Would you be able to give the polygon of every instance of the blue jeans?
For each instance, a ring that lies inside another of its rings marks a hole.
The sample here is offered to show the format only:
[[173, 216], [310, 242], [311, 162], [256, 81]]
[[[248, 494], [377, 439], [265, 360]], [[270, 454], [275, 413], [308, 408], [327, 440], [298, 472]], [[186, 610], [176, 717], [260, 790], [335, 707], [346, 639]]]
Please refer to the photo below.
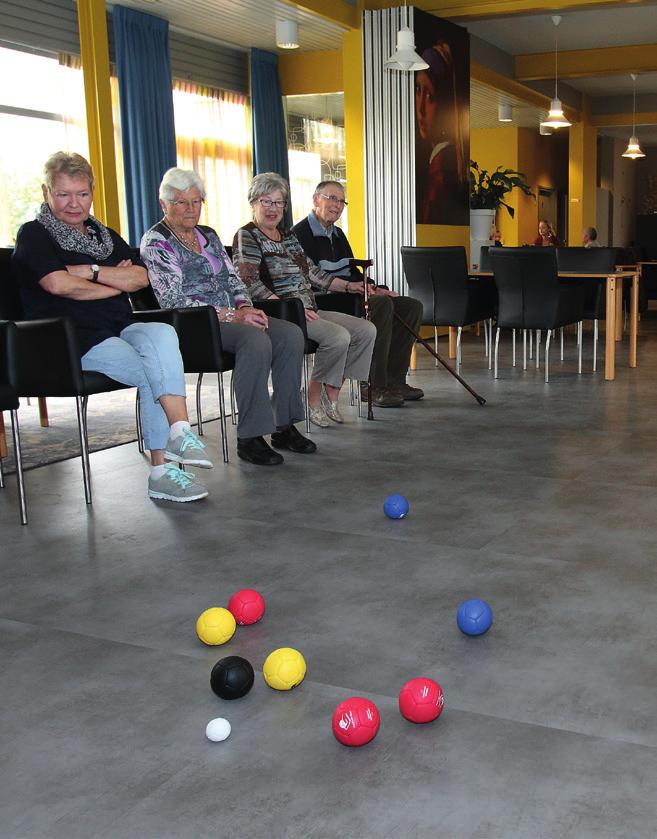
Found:
[[183, 364], [175, 330], [168, 324], [154, 323], [134, 323], [122, 330], [119, 337], [112, 337], [91, 348], [81, 359], [82, 370], [100, 372], [119, 382], [139, 388], [141, 415], [145, 447], [151, 450], [165, 449], [169, 438], [169, 422], [159, 401], [161, 395], [186, 396]]

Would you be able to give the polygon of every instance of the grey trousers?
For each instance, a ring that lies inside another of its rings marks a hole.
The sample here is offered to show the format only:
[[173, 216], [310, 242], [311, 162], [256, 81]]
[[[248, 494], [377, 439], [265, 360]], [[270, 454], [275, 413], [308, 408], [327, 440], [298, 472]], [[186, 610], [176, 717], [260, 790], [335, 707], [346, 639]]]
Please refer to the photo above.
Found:
[[411, 334], [394, 316], [396, 314], [417, 332], [420, 327], [423, 311], [420, 301], [407, 296], [392, 297], [381, 295], [375, 295], [369, 298], [370, 318], [378, 331], [371, 366], [371, 380], [373, 388], [380, 389], [404, 384], [415, 339]]
[[320, 311], [318, 320], [307, 322], [307, 332], [310, 339], [318, 342], [319, 347], [315, 355], [315, 361], [311, 379], [339, 388], [347, 377], [367, 381], [376, 335], [376, 328], [371, 322], [338, 312]]
[[[269, 329], [262, 331], [250, 325], [222, 322], [219, 327], [224, 350], [235, 354], [234, 387], [239, 414], [237, 436], [242, 439], [261, 436], [302, 420], [305, 416], [300, 393], [304, 345], [303, 333], [297, 325], [269, 317]], [[267, 380], [272, 372], [273, 393], [270, 400]]]

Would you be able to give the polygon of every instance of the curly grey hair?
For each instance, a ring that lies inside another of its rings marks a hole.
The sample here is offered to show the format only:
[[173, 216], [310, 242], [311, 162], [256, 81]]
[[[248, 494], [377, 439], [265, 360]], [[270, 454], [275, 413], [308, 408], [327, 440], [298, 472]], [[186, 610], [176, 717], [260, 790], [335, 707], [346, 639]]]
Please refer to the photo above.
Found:
[[289, 187], [287, 181], [277, 173], [271, 172], [256, 174], [251, 183], [248, 192], [248, 202], [252, 205], [260, 198], [276, 190], [280, 190], [285, 201], [287, 201], [289, 194]]
[[206, 194], [205, 187], [202, 179], [197, 173], [192, 170], [187, 170], [174, 167], [166, 171], [162, 179], [159, 190], [159, 198], [167, 203], [174, 200], [176, 192], [184, 192], [196, 186], [202, 199], [205, 200]]

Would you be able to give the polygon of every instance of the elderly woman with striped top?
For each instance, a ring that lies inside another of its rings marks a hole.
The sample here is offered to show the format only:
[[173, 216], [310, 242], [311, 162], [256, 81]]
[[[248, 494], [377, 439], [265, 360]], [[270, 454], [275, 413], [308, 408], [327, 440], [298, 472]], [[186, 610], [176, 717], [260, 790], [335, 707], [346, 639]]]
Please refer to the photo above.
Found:
[[277, 173], [261, 173], [254, 178], [249, 189], [248, 199], [253, 211], [253, 221], [238, 230], [233, 243], [233, 262], [237, 273], [254, 300], [300, 297], [305, 309], [308, 338], [319, 343], [308, 393], [311, 422], [321, 427], [328, 427], [331, 420], [340, 424], [343, 420], [338, 407], [338, 397], [345, 378], [367, 380], [376, 334], [376, 327], [368, 321], [338, 312], [318, 311], [312, 287], [324, 292], [329, 290], [363, 294], [363, 284], [330, 275], [319, 268], [306, 256], [295, 234], [281, 227], [289, 192], [288, 183]]
[[[304, 346], [303, 334], [296, 325], [267, 317], [264, 312], [253, 307], [248, 290], [236, 275], [231, 262], [216, 232], [212, 228], [198, 224], [205, 193], [203, 181], [195, 172], [174, 168], [165, 173], [160, 188], [160, 201], [164, 218], [145, 233], [141, 243], [141, 256], [147, 267], [151, 284], [161, 306], [168, 308], [209, 305], [214, 307], [218, 317], [223, 348], [235, 356], [234, 378], [236, 399], [239, 413], [237, 454], [240, 458], [257, 465], [273, 465], [284, 462], [282, 455], [270, 448], [263, 435], [271, 434], [272, 447], [305, 454], [316, 451], [316, 445], [299, 433], [294, 424], [304, 419], [300, 388]], [[270, 401], [268, 386], [270, 372], [272, 377], [273, 393]]]

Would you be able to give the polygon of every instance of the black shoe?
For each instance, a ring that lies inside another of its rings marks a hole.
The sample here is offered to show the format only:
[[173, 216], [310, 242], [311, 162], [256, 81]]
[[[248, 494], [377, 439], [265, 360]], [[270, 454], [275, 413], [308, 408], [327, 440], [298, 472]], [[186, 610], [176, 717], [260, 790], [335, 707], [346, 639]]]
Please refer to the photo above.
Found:
[[396, 393], [397, 393], [406, 401], [416, 401], [424, 397], [424, 392], [420, 388], [412, 387], [406, 383], [399, 385], [393, 385], [391, 389]]
[[286, 449], [296, 453], [314, 453], [317, 448], [315, 443], [301, 434], [293, 424], [286, 428], [271, 435], [271, 445], [278, 449]]
[[252, 438], [238, 439], [237, 446], [237, 453], [240, 458], [256, 465], [276, 465], [284, 462], [283, 456], [272, 450], [262, 436]]

